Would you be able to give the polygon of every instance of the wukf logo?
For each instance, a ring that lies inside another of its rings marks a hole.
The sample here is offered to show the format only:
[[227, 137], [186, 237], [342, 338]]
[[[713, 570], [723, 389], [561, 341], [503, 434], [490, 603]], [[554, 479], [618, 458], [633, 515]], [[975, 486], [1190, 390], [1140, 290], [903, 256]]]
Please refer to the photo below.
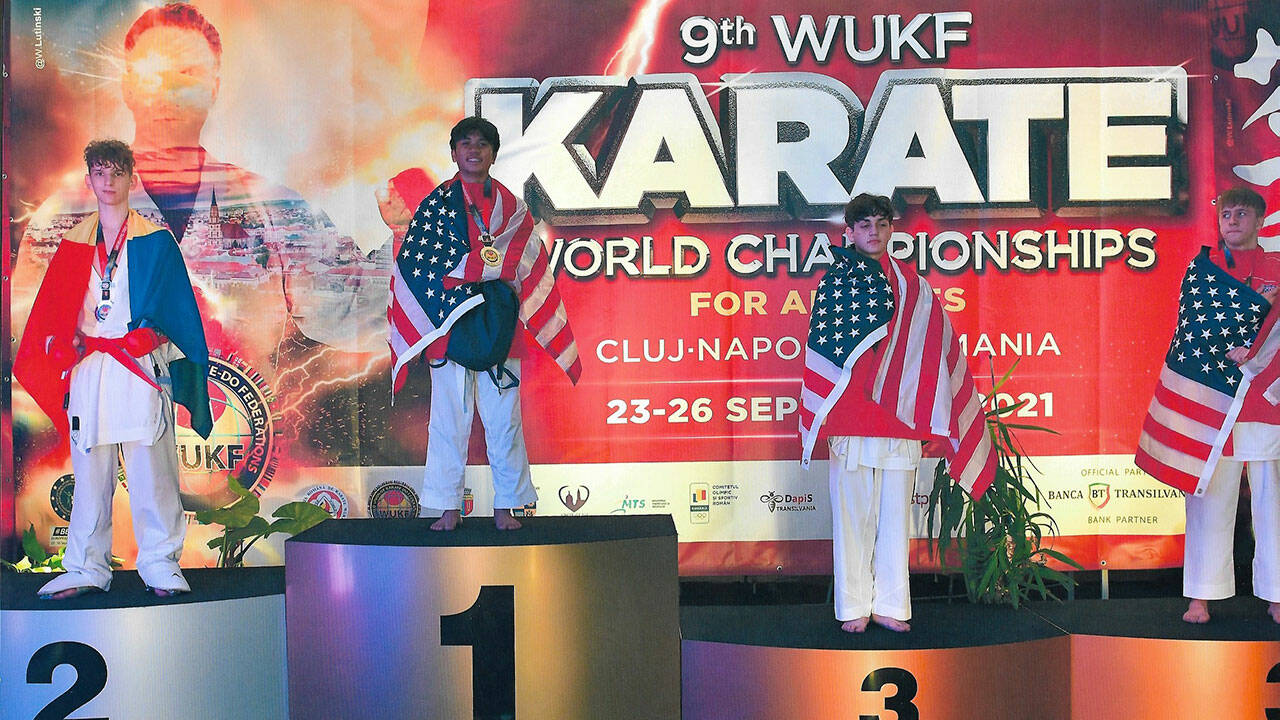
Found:
[[561, 487], [558, 492], [559, 498], [563, 505], [572, 512], [576, 512], [584, 506], [588, 500], [590, 495], [590, 491], [587, 487], [582, 485], [571, 487], [566, 485]]
[[233, 353], [225, 358], [210, 356], [208, 389], [214, 424], [209, 439], [200, 438], [190, 427], [189, 416], [184, 408], [177, 408], [176, 438], [180, 468], [180, 492], [184, 510], [191, 512], [222, 507], [238, 499], [227, 487], [227, 477], [233, 477], [245, 488], [260, 496], [272, 480], [277, 465], [278, 417], [273, 412], [274, 395], [263, 377]]

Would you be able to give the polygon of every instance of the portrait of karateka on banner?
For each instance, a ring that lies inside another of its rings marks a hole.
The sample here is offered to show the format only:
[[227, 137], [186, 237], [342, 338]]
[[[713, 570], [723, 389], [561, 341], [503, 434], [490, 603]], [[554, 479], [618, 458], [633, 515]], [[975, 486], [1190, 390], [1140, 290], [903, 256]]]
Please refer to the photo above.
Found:
[[[235, 355], [248, 377], [259, 376], [281, 405], [300, 404], [292, 397], [310, 394], [317, 380], [348, 374], [340, 354], [324, 353], [321, 363], [313, 360], [327, 348], [365, 352], [377, 349], [385, 332], [385, 297], [389, 272], [363, 256], [350, 238], [341, 235], [324, 213], [312, 207], [297, 193], [239, 166], [216, 159], [202, 144], [202, 132], [220, 91], [223, 44], [218, 31], [198, 9], [183, 2], [146, 9], [130, 26], [123, 39], [121, 98], [134, 120], [138, 183], [130, 197], [131, 206], [145, 218], [170, 230], [177, 239], [205, 317], [210, 349], [215, 358]], [[13, 335], [20, 336], [45, 267], [65, 232], [93, 210], [93, 197], [81, 183], [69, 182], [33, 212], [17, 252], [12, 290]], [[313, 419], [314, 423], [294, 423], [283, 433], [303, 435], [307, 447], [296, 450], [303, 465], [326, 460], [325, 448], [350, 449], [357, 430], [355, 425]], [[305, 373], [289, 371], [306, 364]]]

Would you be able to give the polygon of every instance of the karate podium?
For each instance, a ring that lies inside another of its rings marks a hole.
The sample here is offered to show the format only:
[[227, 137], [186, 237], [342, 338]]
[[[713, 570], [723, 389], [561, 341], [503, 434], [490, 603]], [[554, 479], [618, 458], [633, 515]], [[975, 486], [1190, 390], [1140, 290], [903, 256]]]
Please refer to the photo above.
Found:
[[287, 716], [284, 621], [284, 568], [260, 568], [183, 570], [194, 592], [163, 600], [146, 591], [136, 572], [116, 571], [111, 590], [62, 601], [41, 601], [35, 594], [52, 575], [0, 572], [0, 718], [253, 718], [257, 720], [282, 720]]
[[682, 608], [683, 720], [845, 720], [855, 718], [928, 718], [932, 720], [987, 720], [993, 718], [1069, 719], [1070, 688], [1066, 670], [1070, 665], [1070, 637], [1032, 613], [999, 607], [916, 603], [910, 633], [898, 634], [874, 625], [861, 635], [842, 632], [829, 605], [692, 607]]
[[516, 718], [676, 720], [680, 712], [680, 654], [676, 532], [670, 515], [522, 518], [522, 530], [497, 531], [490, 518], [470, 517], [454, 532], [431, 532], [427, 518], [329, 520], [285, 542], [290, 714], [292, 718]]
[[1180, 621], [1187, 604], [1184, 598], [1154, 598], [1115, 600], [1079, 600], [1065, 604], [1037, 603], [1034, 611], [1071, 633], [1070, 677], [1073, 720], [1115, 720], [1150, 717], [1171, 720], [1198, 720], [1202, 718], [1255, 718], [1269, 720], [1280, 717], [1280, 627], [1265, 614], [1266, 603], [1252, 596], [1237, 596], [1227, 600], [1210, 602], [1211, 623], [1194, 625]]

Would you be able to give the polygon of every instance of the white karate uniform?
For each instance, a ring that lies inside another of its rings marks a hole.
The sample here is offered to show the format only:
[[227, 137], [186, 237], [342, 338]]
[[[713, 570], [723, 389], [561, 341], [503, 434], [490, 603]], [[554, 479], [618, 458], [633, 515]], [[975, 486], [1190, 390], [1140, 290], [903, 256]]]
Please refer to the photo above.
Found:
[[[472, 371], [447, 359], [441, 367], [431, 367], [431, 395], [426, 466], [421, 499], [422, 507], [442, 510], [461, 509], [469, 440], [474, 410], [478, 407], [485, 432], [487, 452], [494, 483], [494, 509], [519, 508], [536, 500], [522, 429], [519, 386], [499, 391], [487, 372]], [[511, 358], [504, 364], [517, 378], [520, 374], [520, 360]]]
[[842, 622], [867, 617], [873, 613], [903, 621], [911, 619], [909, 576], [909, 509], [921, 453], [921, 441], [893, 438], [834, 436], [830, 438], [829, 483], [833, 517], [834, 597], [836, 618]]
[[[71, 371], [67, 413], [71, 429], [71, 460], [75, 480], [71, 519], [63, 564], [67, 572], [51, 580], [40, 592], [48, 595], [71, 587], [92, 586], [107, 590], [111, 584], [112, 499], [117, 480], [118, 459], [123, 455], [138, 554], [137, 571], [149, 587], [188, 590], [178, 565], [185, 535], [186, 524], [179, 494], [179, 473], [174, 430], [174, 411], [170, 391], [156, 391], [110, 355], [99, 352], [84, 357]], [[101, 277], [95, 264], [79, 317], [78, 330], [87, 337], [118, 338], [125, 336], [131, 316], [129, 301], [128, 242], [121, 251], [111, 285], [112, 308], [105, 319], [99, 322], [94, 314], [101, 297]], [[168, 388], [168, 362], [182, 354], [169, 342], [137, 361], [145, 373]]]
[[1254, 422], [1242, 422], [1233, 427], [1234, 456], [1220, 460], [1203, 496], [1187, 495], [1183, 593], [1186, 597], [1207, 600], [1228, 598], [1235, 594], [1233, 551], [1234, 531], [1242, 469], [1247, 462], [1251, 495], [1252, 524], [1255, 536], [1255, 552], [1253, 562], [1253, 589], [1255, 595], [1269, 602], [1280, 602], [1280, 427]]

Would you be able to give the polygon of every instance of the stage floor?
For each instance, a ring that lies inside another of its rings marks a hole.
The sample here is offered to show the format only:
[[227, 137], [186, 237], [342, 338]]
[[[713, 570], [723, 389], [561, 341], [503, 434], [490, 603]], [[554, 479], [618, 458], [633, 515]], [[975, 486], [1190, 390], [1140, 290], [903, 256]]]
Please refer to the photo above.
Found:
[[68, 600], [54, 601], [40, 600], [35, 593], [54, 575], [41, 573], [0, 572], [0, 610], [56, 610], [109, 609], [194, 603], [255, 597], [285, 593], [285, 578], [283, 566], [227, 569], [209, 568], [184, 568], [183, 572], [193, 592], [167, 598], [159, 598], [147, 591], [136, 571], [115, 571], [110, 592], [90, 594]]

